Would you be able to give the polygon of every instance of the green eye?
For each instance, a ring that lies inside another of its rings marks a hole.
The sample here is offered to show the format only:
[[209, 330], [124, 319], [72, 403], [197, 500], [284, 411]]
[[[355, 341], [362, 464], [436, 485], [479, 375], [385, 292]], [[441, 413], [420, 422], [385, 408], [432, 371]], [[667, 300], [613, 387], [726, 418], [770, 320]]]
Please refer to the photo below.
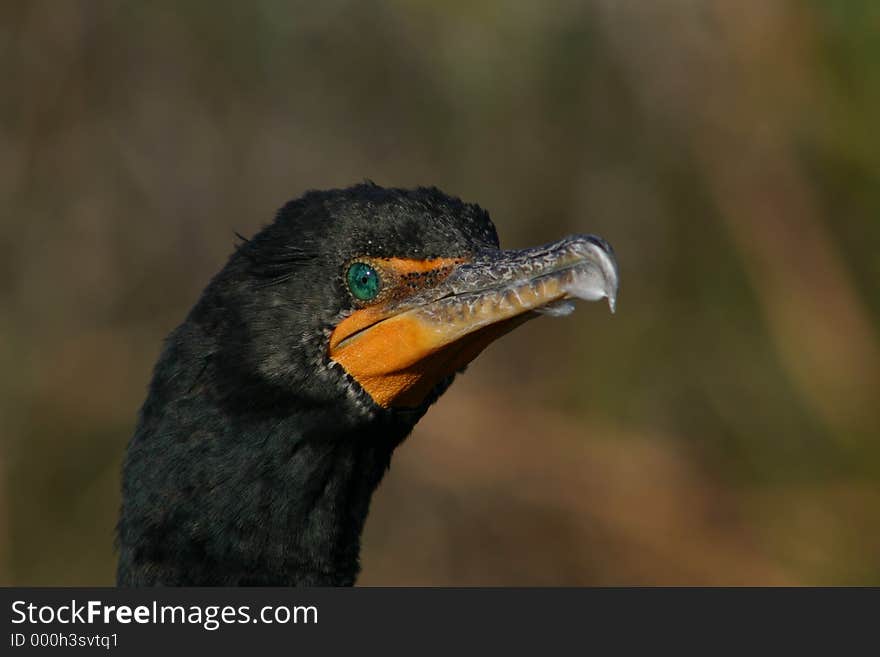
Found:
[[375, 298], [379, 293], [381, 286], [381, 282], [378, 274], [376, 270], [368, 264], [357, 262], [350, 266], [347, 273], [347, 280], [349, 288], [354, 296], [358, 299], [364, 301], [369, 301]]

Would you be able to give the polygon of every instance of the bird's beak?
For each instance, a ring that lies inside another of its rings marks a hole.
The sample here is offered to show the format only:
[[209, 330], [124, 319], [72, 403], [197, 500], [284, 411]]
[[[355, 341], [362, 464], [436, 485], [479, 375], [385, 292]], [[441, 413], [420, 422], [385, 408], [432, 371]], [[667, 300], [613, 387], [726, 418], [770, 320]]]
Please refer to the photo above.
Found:
[[463, 368], [494, 340], [525, 321], [541, 314], [563, 315], [573, 311], [573, 299], [597, 300], [607, 298], [611, 312], [615, 310], [618, 287], [618, 270], [613, 250], [604, 240], [593, 236], [572, 236], [549, 245], [522, 250], [483, 252], [468, 260], [400, 261], [437, 274], [427, 278], [428, 284], [413, 292], [411, 284], [391, 295], [389, 300], [357, 310], [339, 323], [330, 337], [329, 356], [350, 374], [380, 407], [417, 407], [424, 403], [433, 388], [447, 377]]

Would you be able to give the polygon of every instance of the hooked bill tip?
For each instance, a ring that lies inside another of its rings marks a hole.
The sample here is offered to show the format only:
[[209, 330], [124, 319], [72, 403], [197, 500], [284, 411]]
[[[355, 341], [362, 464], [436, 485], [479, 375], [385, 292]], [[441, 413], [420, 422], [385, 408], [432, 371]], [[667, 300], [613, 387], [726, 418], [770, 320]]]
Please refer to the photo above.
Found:
[[601, 238], [592, 235], [587, 238], [589, 242], [598, 248], [596, 259], [600, 267], [605, 288], [605, 295], [607, 299], [610, 311], [613, 315], [616, 311], [618, 287], [619, 283], [617, 262], [612, 248], [608, 242]]
[[617, 263], [612, 249], [607, 242], [595, 236], [578, 237], [575, 244], [582, 248], [586, 243], [586, 248], [581, 251], [581, 258], [579, 264], [575, 265], [574, 270], [564, 289], [570, 296], [589, 301], [607, 299], [611, 313], [616, 313], [617, 297], [619, 281]]

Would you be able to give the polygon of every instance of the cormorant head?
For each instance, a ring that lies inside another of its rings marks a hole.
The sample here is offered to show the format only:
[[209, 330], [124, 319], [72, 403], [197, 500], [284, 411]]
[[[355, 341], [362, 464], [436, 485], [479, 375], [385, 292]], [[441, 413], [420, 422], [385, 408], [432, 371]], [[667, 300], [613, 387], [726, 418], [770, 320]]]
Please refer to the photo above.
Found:
[[502, 251], [487, 212], [431, 189], [402, 190], [360, 185], [348, 189], [309, 193], [282, 208], [274, 222], [241, 245], [209, 285], [183, 324], [168, 337], [128, 450], [123, 472], [123, 503], [118, 530], [120, 555], [117, 578], [121, 584], [352, 584], [358, 571], [359, 539], [372, 493], [390, 463], [392, 451], [456, 374], [495, 338], [538, 313], [563, 314], [571, 310], [571, 298], [608, 298], [613, 308], [617, 290], [617, 269], [610, 247], [598, 238], [577, 235], [543, 247], [518, 251]]
[[604, 240], [591, 236], [575, 236], [541, 247], [519, 251], [500, 251], [497, 233], [486, 211], [433, 189], [393, 190], [365, 184], [341, 190], [311, 192], [281, 208], [274, 222], [242, 244], [211, 285], [190, 319], [221, 315], [218, 362], [227, 375], [224, 393], [230, 402], [253, 406], [292, 398], [303, 408], [337, 405], [340, 415], [356, 417], [408, 414], [417, 419], [459, 372], [493, 340], [538, 313], [563, 314], [571, 311], [571, 298], [608, 299], [613, 311], [618, 282], [614, 253]]

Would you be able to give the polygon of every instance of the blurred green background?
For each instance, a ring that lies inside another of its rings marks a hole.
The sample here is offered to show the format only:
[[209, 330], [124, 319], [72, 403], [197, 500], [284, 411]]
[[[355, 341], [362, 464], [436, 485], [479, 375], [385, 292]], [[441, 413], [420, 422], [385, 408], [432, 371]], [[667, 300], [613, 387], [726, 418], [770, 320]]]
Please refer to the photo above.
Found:
[[113, 532], [119, 501], [119, 464], [161, 344], [232, 249], [234, 231], [251, 235], [286, 201], [310, 189], [345, 186], [368, 178], [387, 186], [433, 185], [489, 209], [507, 248], [546, 242], [572, 232], [596, 232], [616, 246], [623, 278], [617, 316], [598, 304], [583, 304], [571, 319], [534, 321], [489, 348], [415, 429], [376, 495], [364, 538], [362, 584], [880, 584], [880, 11], [876, 0], [745, 2], [730, 0], [635, 2], [283, 1], [250, 2], [5, 2], [0, 5], [0, 253], [0, 584], [111, 584], [114, 574]]

